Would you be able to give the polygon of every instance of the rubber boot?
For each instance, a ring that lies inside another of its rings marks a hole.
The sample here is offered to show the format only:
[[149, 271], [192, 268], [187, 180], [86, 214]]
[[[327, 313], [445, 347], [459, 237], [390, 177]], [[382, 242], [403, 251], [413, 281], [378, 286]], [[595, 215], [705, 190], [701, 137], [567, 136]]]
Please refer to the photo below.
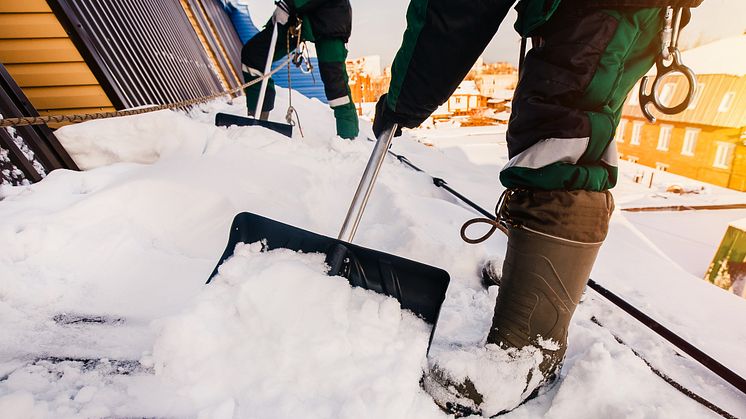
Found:
[[344, 139], [355, 139], [359, 134], [359, 125], [357, 111], [354, 104], [351, 102], [344, 105], [332, 108], [333, 110], [336, 122], [336, 127], [337, 135]]
[[492, 327], [486, 341], [507, 348], [520, 348], [531, 346], [542, 348], [544, 359], [540, 367], [545, 380], [553, 379], [565, 355], [569, 324], [587, 283], [601, 243], [582, 243], [521, 228], [509, 228], [508, 248], [502, 274]]
[[[606, 235], [613, 202], [608, 192], [566, 191], [520, 191], [509, 195], [500, 215], [508, 225], [508, 248], [499, 281], [500, 285], [491, 328], [484, 348], [469, 348], [430, 354], [430, 370], [423, 379], [423, 386], [444, 410], [459, 415], [478, 414], [492, 416], [511, 410], [538, 394], [540, 389], [557, 378], [566, 352], [569, 324], [582, 295], [600, 247]], [[496, 276], [492, 266], [487, 273]]]
[[[254, 118], [260, 91], [261, 83], [256, 83], [244, 89], [247, 108], [247, 115]], [[261, 115], [259, 115], [259, 119], [264, 120], [268, 120], [269, 112], [274, 109], [276, 93], [274, 82], [271, 77], [268, 82], [267, 90], [266, 91]], [[258, 79], [262, 74], [257, 70], [253, 70], [256, 74], [251, 74], [247, 72], [243, 72], [245, 82], [249, 82]]]
[[482, 280], [482, 284], [486, 289], [492, 286], [498, 285], [497, 286], [501, 285], [502, 272], [504, 261], [502, 258], [494, 258], [486, 260], [483, 264], [480, 271], [480, 275]]

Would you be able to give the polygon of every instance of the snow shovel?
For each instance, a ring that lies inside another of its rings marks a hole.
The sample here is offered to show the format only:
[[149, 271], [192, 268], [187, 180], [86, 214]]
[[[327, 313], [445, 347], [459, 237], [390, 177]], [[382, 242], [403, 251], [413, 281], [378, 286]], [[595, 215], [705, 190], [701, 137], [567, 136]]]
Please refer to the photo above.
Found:
[[[261, 85], [260, 92], [254, 115], [258, 117], [246, 117], [220, 113], [216, 115], [215, 126], [261, 126], [292, 138], [292, 125], [284, 123], [261, 120], [262, 110], [268, 84], [270, 78], [263, 78]], [[264, 71], [264, 75], [271, 73], [274, 53], [276, 47], [278, 35], [278, 25], [274, 22], [272, 35], [268, 54]]]
[[431, 325], [436, 324], [450, 279], [449, 274], [441, 269], [386, 253], [361, 247], [351, 243], [353, 239], [383, 162], [396, 130], [396, 126], [386, 132], [377, 141], [351, 204], [338, 238], [334, 239], [250, 213], [241, 213], [235, 217], [226, 249], [207, 283], [218, 273], [219, 266], [232, 255], [237, 244], [264, 241], [264, 250], [284, 248], [305, 253], [325, 253], [330, 276], [344, 276], [351, 285], [374, 291], [397, 299], [403, 308], [413, 312]]

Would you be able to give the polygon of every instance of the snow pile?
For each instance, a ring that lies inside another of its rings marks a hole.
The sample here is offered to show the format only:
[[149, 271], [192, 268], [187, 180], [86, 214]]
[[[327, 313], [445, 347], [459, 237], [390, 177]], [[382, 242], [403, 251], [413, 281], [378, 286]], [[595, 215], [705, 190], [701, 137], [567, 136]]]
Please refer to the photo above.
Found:
[[746, 231], [746, 218], [740, 220], [732, 222], [733, 223], [729, 224], [735, 228]]
[[[84, 125], [70, 125], [57, 130], [56, 134], [66, 149], [73, 157], [80, 168], [86, 170], [123, 162], [151, 164], [163, 158], [188, 155], [196, 156], [201, 155], [208, 140], [214, 131], [212, 127], [188, 118], [178, 113], [167, 111], [142, 114], [135, 118], [121, 118], [117, 124], [110, 120], [91, 121]], [[163, 129], [153, 129], [158, 126]], [[119, 125], [112, 129], [114, 124]]]
[[[203, 285], [223, 251], [232, 217], [246, 210], [335, 238], [373, 145], [365, 140], [350, 142], [334, 137], [334, 118], [327, 105], [295, 95], [292, 102], [300, 114], [305, 136], [290, 139], [258, 127], [214, 128], [215, 112], [244, 113], [244, 103], [215, 103], [188, 113], [167, 112], [74, 125], [58, 131], [58, 137], [88, 172], [54, 171], [37, 185], [0, 188], [0, 417], [76, 418], [101, 417], [443, 417], [433, 402], [419, 387], [429, 329], [387, 297], [350, 288], [344, 279], [326, 277], [322, 257], [279, 251], [258, 254], [253, 246], [243, 246], [210, 286]], [[655, 377], [638, 358], [590, 319], [596, 317], [670, 375], [737, 416], [746, 416], [745, 400], [698, 364], [677, 356], [669, 346], [590, 292], [573, 320], [566, 363], [558, 386], [505, 417], [710, 417], [714, 416]], [[434, 339], [434, 347], [482, 345], [490, 325], [497, 288], [483, 289], [478, 274], [482, 260], [505, 252], [506, 238], [496, 235], [482, 246], [468, 246], [459, 239], [459, 227], [476, 214], [434, 185], [431, 178], [388, 157], [355, 240], [357, 244], [444, 268], [452, 275]], [[592, 277], [740, 374], [746, 374], [742, 354], [746, 333], [739, 323], [746, 312], [745, 302], [685, 272], [619, 211]], [[504, 127], [414, 131], [427, 147], [407, 136], [396, 140], [393, 149], [484, 207], [492, 209], [501, 190], [496, 176], [506, 159]], [[617, 199], [630, 205], [646, 200], [694, 205], [703, 202], [733, 203], [745, 195], [713, 188], [707, 193], [650, 198], [661, 193], [633, 183], [624, 174]], [[286, 92], [281, 90], [271, 120], [281, 120], [287, 104]], [[103, 319], [97, 323], [65, 323], [77, 316]], [[668, 228], [666, 219], [655, 227]]]
[[[485, 416], [491, 416], [518, 406], [540, 383], [542, 376], [539, 367], [543, 359], [542, 352], [537, 348], [528, 346], [520, 350], [513, 349], [504, 350], [494, 344], [482, 345], [431, 351], [429, 361], [435, 374], [440, 374], [447, 377], [448, 382], [462, 384], [469, 381], [484, 399], [480, 407], [474, 406], [473, 401], [466, 399], [459, 402], [472, 409], [480, 409]], [[444, 404], [453, 396], [433, 394]], [[432, 386], [437, 389], [434, 393], [445, 390], [437, 385]], [[532, 377], [528, 383], [526, 378]]]
[[234, 256], [223, 265], [218, 276], [182, 314], [162, 321], [163, 330], [155, 344], [153, 355], [156, 374], [181, 386], [180, 392], [195, 403], [205, 417], [243, 417], [312, 418], [345, 417], [354, 418], [433, 417], [437, 411], [418, 385], [430, 331], [429, 326], [409, 312], [402, 312], [397, 301], [372, 292], [350, 287], [345, 278], [325, 276], [324, 255], [301, 255], [285, 249], [260, 254], [261, 243], [239, 245]]

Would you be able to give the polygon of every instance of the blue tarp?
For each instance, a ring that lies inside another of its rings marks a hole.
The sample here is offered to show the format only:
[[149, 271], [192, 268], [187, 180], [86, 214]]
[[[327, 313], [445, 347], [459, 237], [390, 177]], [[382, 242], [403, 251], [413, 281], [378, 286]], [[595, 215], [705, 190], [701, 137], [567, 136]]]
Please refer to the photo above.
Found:
[[[304, 73], [298, 68], [291, 65], [292, 88], [310, 98], [316, 98], [324, 103], [328, 103], [320, 76], [318, 65], [318, 59], [312, 56], [311, 61], [313, 65], [313, 75]], [[260, 31], [254, 24], [247, 5], [234, 5], [227, 1], [224, 6], [235, 28], [242, 43], [245, 43]], [[274, 75], [273, 79], [278, 86], [287, 88], [288, 84], [287, 67], [285, 67]], [[282, 63], [280, 62], [275, 62], [273, 68]]]

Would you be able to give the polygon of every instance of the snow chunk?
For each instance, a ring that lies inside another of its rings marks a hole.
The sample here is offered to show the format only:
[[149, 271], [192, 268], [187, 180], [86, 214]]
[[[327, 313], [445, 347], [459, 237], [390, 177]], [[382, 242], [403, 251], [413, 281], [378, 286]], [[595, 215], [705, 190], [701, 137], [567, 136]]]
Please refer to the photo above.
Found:
[[284, 249], [262, 253], [260, 244], [237, 246], [235, 255], [221, 266], [220, 273], [188, 309], [181, 314], [160, 321], [161, 333], [155, 344], [152, 356], [157, 376], [181, 386], [181, 394], [192, 400], [202, 416], [267, 417], [431, 417], [436, 411], [430, 399], [419, 390], [419, 383], [430, 331], [428, 325], [410, 313], [401, 310], [397, 301], [370, 291], [351, 287], [343, 277], [327, 277], [323, 254], [300, 254]]
[[455, 345], [450, 348], [432, 348], [430, 355], [430, 365], [447, 376], [453, 383], [462, 383], [468, 379], [473, 383], [475, 388], [485, 399], [479, 407], [484, 415], [488, 417], [513, 408], [519, 405], [523, 399], [537, 387], [543, 379], [539, 366], [544, 358], [540, 349], [530, 346], [520, 349], [513, 348], [505, 350], [494, 344], [489, 344], [482, 346], [460, 347]]
[[56, 136], [80, 168], [86, 170], [121, 162], [150, 164], [165, 156], [180, 155], [201, 155], [208, 140], [216, 131], [214, 127], [194, 121], [182, 113], [166, 110], [141, 115], [90, 121], [85, 123], [65, 126], [54, 132]]
[[740, 220], [732, 222], [730, 225], [735, 228], [741, 230], [746, 231], [746, 218]]

